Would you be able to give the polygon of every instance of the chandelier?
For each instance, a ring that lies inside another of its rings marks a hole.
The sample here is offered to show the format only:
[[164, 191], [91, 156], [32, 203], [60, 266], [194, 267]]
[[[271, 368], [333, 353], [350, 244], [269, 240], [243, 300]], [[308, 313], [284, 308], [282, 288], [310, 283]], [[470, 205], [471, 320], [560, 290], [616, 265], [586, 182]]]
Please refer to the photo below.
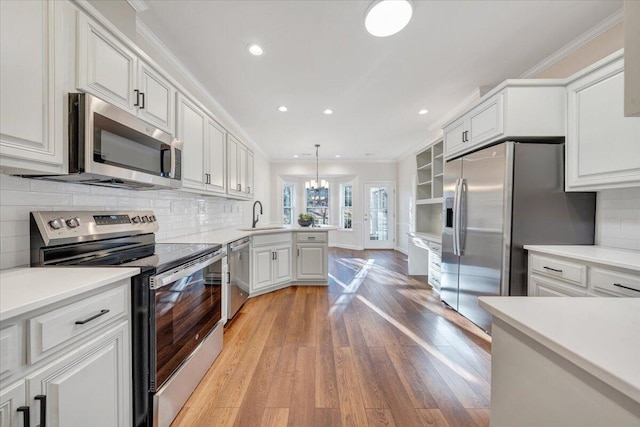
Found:
[[316, 179], [309, 182], [305, 182], [305, 188], [314, 190], [315, 194], [316, 200], [320, 199], [320, 191], [328, 188], [328, 183], [325, 179], [321, 180], [319, 178], [319, 167], [318, 154], [318, 150], [320, 146], [319, 144], [315, 144], [316, 152]]

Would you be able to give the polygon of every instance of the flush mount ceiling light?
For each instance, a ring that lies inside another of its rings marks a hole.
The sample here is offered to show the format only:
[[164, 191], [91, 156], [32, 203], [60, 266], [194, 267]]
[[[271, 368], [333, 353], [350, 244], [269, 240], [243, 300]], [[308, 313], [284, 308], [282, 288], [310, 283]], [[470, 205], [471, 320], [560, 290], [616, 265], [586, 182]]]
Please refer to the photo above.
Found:
[[288, 110], [289, 109], [285, 106], [279, 106], [278, 109], [280, 112], [287, 112]]
[[428, 113], [429, 111], [426, 109], [422, 109], [417, 113], [420, 115], [424, 115]]
[[408, 0], [377, 0], [370, 5], [365, 15], [365, 27], [370, 34], [377, 37], [386, 37], [394, 34], [400, 31], [407, 25], [411, 18], [412, 14], [412, 3]]
[[261, 46], [255, 43], [251, 43], [247, 45], [247, 49], [249, 53], [255, 56], [259, 56], [263, 55], [264, 51]]
[[333, 114], [333, 110], [331, 109], [326, 109], [322, 112], [326, 115], [330, 115]]

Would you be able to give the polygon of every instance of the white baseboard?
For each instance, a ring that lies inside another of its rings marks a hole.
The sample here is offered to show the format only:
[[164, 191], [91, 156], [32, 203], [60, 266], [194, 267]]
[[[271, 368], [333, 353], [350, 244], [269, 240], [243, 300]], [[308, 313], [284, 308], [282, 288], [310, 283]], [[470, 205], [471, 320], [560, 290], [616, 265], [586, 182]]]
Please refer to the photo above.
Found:
[[404, 248], [396, 247], [395, 246], [394, 250], [399, 252], [403, 253], [403, 254], [408, 256], [408, 250], [402, 249]]

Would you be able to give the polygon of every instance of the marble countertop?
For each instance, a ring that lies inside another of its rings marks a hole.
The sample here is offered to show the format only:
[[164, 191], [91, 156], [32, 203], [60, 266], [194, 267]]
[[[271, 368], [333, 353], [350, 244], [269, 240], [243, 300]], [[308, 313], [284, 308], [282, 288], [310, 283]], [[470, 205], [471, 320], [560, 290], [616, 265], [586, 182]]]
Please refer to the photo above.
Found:
[[287, 232], [325, 232], [339, 229], [334, 226], [312, 227], [289, 226], [275, 225], [265, 225], [259, 226], [254, 229], [231, 229], [233, 228], [215, 230], [167, 239], [162, 241], [162, 243], [188, 243], [219, 244], [223, 245], [252, 235], [267, 234]]
[[640, 272], [640, 251], [627, 250], [594, 245], [524, 245], [524, 249], [531, 251], [571, 258], [588, 262], [597, 263], [623, 268]]
[[600, 298], [582, 297], [560, 298], [510, 297], [481, 297], [478, 304], [493, 315], [607, 384], [636, 401], [640, 403], [640, 323], [640, 298]]
[[0, 320], [8, 319], [25, 313], [101, 287], [117, 281], [131, 277], [140, 273], [139, 268], [119, 267], [115, 268], [85, 267], [26, 267], [0, 271]]

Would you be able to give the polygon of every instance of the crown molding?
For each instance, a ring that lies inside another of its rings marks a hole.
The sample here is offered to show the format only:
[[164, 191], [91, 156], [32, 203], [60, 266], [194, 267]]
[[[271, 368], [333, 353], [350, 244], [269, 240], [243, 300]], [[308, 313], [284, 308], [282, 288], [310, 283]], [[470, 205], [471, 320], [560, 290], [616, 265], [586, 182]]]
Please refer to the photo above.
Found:
[[149, 7], [145, 0], [126, 0], [129, 4], [136, 12], [136, 13], [143, 12], [149, 9]]
[[266, 153], [242, 128], [232, 116], [210, 93], [205, 87], [192, 73], [158, 37], [141, 21], [139, 17], [136, 17], [136, 33], [156, 50], [188, 81], [198, 90], [203, 98], [215, 108], [224, 121], [231, 125], [234, 129], [231, 134], [246, 142], [249, 142], [254, 152], [258, 152], [265, 157], [268, 162], [272, 160]]
[[620, 9], [611, 15], [592, 28], [575, 39], [521, 75], [519, 78], [524, 79], [533, 77], [566, 57], [578, 49], [604, 33], [623, 21], [623, 9]]

